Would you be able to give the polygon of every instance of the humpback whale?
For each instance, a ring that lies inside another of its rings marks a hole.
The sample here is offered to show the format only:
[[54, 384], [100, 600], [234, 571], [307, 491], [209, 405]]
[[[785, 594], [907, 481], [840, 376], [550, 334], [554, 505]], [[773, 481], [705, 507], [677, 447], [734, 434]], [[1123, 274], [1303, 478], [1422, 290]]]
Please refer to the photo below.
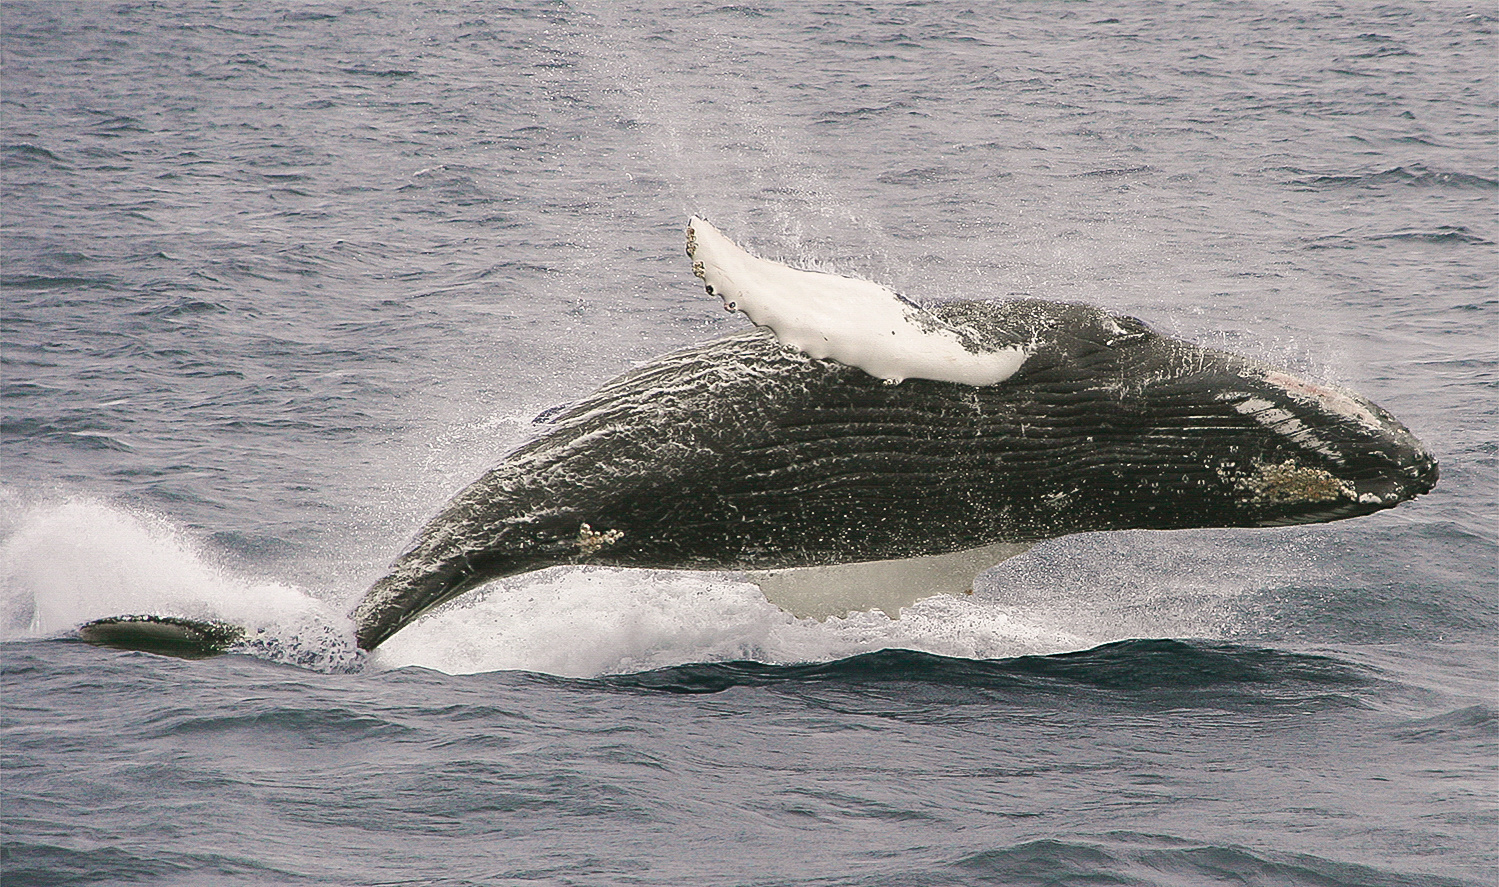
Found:
[[[952, 301], [922, 306], [870, 281], [793, 268], [749, 253], [701, 218], [687, 227], [687, 252], [703, 288], [755, 324], [741, 333], [649, 360], [568, 407], [539, 419], [540, 432], [447, 502], [353, 610], [357, 645], [368, 652], [431, 608], [494, 579], [566, 564], [742, 572], [793, 614], [817, 616], [879, 607], [891, 612], [928, 594], [966, 591], [977, 573], [1043, 539], [1099, 530], [1264, 527], [1340, 520], [1389, 508], [1434, 488], [1438, 464], [1417, 439], [1389, 413], [1354, 391], [1305, 379], [1249, 358], [1163, 336], [1141, 321], [1086, 305], [1026, 299]], [[215, 653], [233, 645], [233, 627], [166, 617], [100, 619], [79, 630], [90, 642], [168, 652]]]

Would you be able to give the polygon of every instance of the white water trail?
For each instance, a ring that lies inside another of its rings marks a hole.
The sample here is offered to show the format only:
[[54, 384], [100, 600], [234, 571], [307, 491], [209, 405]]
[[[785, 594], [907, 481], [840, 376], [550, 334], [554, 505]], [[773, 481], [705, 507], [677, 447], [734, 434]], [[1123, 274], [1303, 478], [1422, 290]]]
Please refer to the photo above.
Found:
[[517, 668], [575, 677], [634, 672], [691, 663], [751, 660], [776, 664], [829, 661], [880, 649], [902, 648], [955, 657], [994, 658], [1088, 648], [1095, 641], [1022, 618], [985, 602], [939, 595], [906, 608], [897, 620], [877, 611], [820, 620], [796, 618], [766, 601], [755, 585], [724, 574], [564, 567], [492, 585], [412, 624], [385, 643], [372, 657], [372, 664], [385, 668], [416, 665], [456, 674]]
[[301, 649], [294, 659], [302, 662], [317, 653], [311, 647], [342, 646], [352, 650], [352, 625], [341, 611], [301, 589], [284, 583], [244, 577], [216, 562], [211, 552], [180, 527], [159, 516], [81, 496], [37, 503], [23, 513], [0, 544], [0, 640], [63, 637], [85, 622], [109, 616], [143, 614], [223, 621], [246, 628], [259, 649]]
[[[821, 621], [796, 618], [767, 602], [756, 586], [731, 574], [560, 567], [496, 582], [462, 597], [406, 627], [365, 660], [375, 670], [415, 666], [456, 674], [515, 669], [575, 677], [628, 673], [691, 663], [749, 660], [778, 664], [829, 661], [881, 649], [900, 648], [953, 657], [991, 659], [1075, 651], [1130, 637], [1220, 637], [1238, 634], [1263, 579], [1231, 581], [1210, 537], [1101, 534], [1043, 544], [983, 575], [971, 597], [937, 595], [904, 609], [897, 620], [877, 611]], [[230, 622], [250, 631], [249, 654], [324, 670], [346, 668], [356, 661], [351, 625], [342, 603], [331, 604], [305, 588], [241, 574], [224, 566], [194, 535], [160, 516], [77, 495], [21, 508], [0, 542], [0, 641], [66, 637], [86, 621], [115, 615], [148, 614]], [[1122, 562], [1144, 567], [1120, 578]]]

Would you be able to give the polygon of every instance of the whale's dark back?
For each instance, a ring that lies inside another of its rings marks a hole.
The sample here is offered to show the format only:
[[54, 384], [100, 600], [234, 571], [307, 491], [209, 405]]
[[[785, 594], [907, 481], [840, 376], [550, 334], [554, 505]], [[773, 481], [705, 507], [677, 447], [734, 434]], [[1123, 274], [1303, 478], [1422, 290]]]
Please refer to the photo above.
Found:
[[775, 568], [939, 554], [999, 541], [1032, 541], [1083, 531], [1137, 528], [1242, 527], [1325, 521], [1372, 512], [1430, 490], [1437, 465], [1402, 425], [1358, 395], [1308, 383], [1250, 360], [1156, 335], [1140, 322], [1079, 305], [1023, 301], [954, 303], [932, 309], [998, 347], [1023, 343], [1032, 353], [1011, 379], [985, 388], [917, 379], [890, 385], [860, 370], [801, 355], [760, 329], [665, 356], [616, 380], [548, 421], [546, 430], [452, 500], [357, 611], [361, 645], [370, 648], [422, 610], [490, 578], [566, 563], [689, 569]]

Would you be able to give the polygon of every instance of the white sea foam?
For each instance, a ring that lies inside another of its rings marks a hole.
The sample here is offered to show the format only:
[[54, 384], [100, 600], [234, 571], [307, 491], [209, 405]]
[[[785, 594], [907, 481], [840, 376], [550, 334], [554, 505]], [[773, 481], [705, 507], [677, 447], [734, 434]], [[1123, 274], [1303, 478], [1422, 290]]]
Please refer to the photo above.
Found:
[[7, 639], [60, 636], [90, 620], [123, 614], [150, 614], [229, 622], [246, 628], [261, 639], [285, 647], [324, 641], [329, 632], [352, 635], [352, 627], [340, 612], [302, 590], [283, 583], [246, 578], [221, 565], [183, 529], [158, 516], [83, 496], [32, 505], [16, 522], [0, 547], [0, 635]]
[[[1043, 627], [973, 600], [940, 596], [906, 608], [898, 621], [876, 611], [819, 621], [796, 618], [766, 601], [756, 585], [720, 574], [561, 567], [490, 585], [416, 622], [389, 640], [369, 660], [377, 669], [415, 665], [453, 673], [517, 669], [572, 676], [624, 673], [685, 663], [745, 659], [782, 663], [828, 660], [884, 648], [899, 647], [955, 656], [995, 657], [1083, 648], [1095, 642], [1060, 629]], [[253, 653], [291, 662], [337, 665], [352, 646], [352, 627], [342, 609], [289, 584], [239, 575], [223, 565], [190, 532], [159, 516], [83, 496], [36, 503], [11, 522], [0, 548], [0, 639], [63, 637], [88, 620], [124, 614], [149, 614], [224, 621], [250, 629]]]
[[[1162, 565], [1158, 572], [1173, 579], [1107, 588], [1112, 563], [1148, 561], [1154, 546], [1132, 551], [1125, 543], [1139, 534], [1116, 534], [1045, 543], [1042, 557], [1018, 556], [980, 579], [974, 596], [937, 595], [903, 608], [896, 620], [877, 610], [817, 621], [797, 618], [766, 601], [757, 586], [726, 574], [561, 567], [497, 582], [462, 597], [405, 628], [369, 657], [369, 666], [381, 669], [418, 666], [454, 674], [516, 669], [568, 676], [619, 674], [683, 664], [747, 659], [776, 664], [827, 661], [892, 647], [956, 657], [995, 658], [1073, 651], [1132, 636], [1213, 636], [1233, 627], [1243, 589], [1224, 585], [1218, 565], [1204, 567], [1197, 583], [1186, 583], [1187, 564]], [[344, 666], [353, 652], [352, 627], [342, 607], [289, 584], [237, 575], [187, 531], [160, 517], [83, 497], [49, 501], [21, 510], [0, 546], [0, 639], [64, 637], [82, 623], [106, 616], [140, 613], [226, 621], [251, 629], [251, 654], [320, 668]]]
[[822, 621], [796, 618], [766, 601], [755, 585], [718, 574], [575, 568], [562, 568], [492, 585], [414, 623], [389, 640], [371, 658], [374, 666], [388, 668], [417, 665], [454, 674], [519, 668], [573, 677], [626, 673], [682, 664], [746, 659], [777, 664], [832, 660], [880, 649], [903, 648], [956, 657], [992, 658], [1083, 649], [1098, 641], [1006, 611], [982, 600], [938, 595], [905, 608], [897, 620], [875, 610]]
[[[980, 576], [974, 596], [935, 595], [903, 608], [895, 619], [878, 610], [819, 620], [795, 617], [769, 603], [754, 585], [725, 574], [566, 567], [506, 579], [464, 596], [400, 631], [371, 656], [372, 667], [419, 666], [454, 674], [519, 669], [575, 677], [628, 673], [690, 663], [748, 660], [778, 664], [830, 661], [882, 649], [907, 649], [954, 657], [992, 659], [1071, 652], [1131, 637], [1222, 637], [1237, 634], [1260, 586], [1256, 577], [1233, 574], [1226, 567], [1239, 555], [1208, 533], [1167, 537], [1146, 533], [1096, 534], [1042, 543], [1036, 555], [1021, 555]], [[1287, 573], [1312, 573], [1313, 565], [1286, 549]], [[1148, 569], [1119, 576], [1119, 563], [1145, 564]]]

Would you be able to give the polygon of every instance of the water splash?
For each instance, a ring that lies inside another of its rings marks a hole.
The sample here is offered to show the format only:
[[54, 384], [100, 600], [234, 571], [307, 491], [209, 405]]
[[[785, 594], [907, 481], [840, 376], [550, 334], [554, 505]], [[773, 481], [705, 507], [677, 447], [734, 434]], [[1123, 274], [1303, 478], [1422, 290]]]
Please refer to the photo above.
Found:
[[289, 584], [241, 576], [221, 564], [187, 531], [160, 516], [81, 496], [37, 503], [23, 513], [0, 545], [0, 638], [8, 640], [64, 636], [86, 621], [122, 614], [147, 614], [224, 621], [247, 629], [247, 649], [265, 658], [318, 667], [331, 667], [353, 656], [352, 623], [335, 607]]

